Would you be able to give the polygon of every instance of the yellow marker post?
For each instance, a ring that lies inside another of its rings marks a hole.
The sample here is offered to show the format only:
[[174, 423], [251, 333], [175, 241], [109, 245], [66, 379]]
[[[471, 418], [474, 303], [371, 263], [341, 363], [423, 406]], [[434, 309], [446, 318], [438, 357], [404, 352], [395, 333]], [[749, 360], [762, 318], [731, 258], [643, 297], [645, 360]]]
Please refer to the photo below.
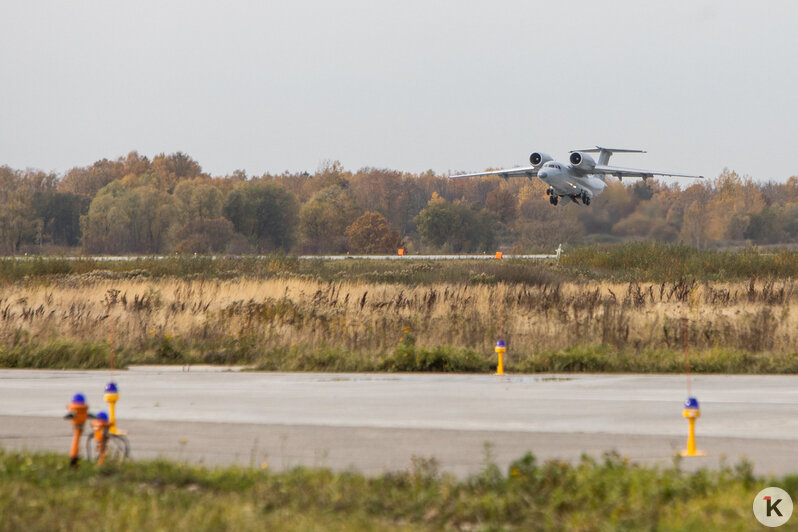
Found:
[[113, 434], [120, 434], [118, 433], [115, 421], [115, 404], [119, 397], [117, 386], [115, 382], [110, 382], [105, 386], [104, 400], [109, 404], [109, 408], [108, 431]]
[[700, 409], [697, 399], [694, 397], [689, 397], [685, 403], [683, 413], [683, 417], [687, 419], [689, 424], [689, 429], [687, 443], [687, 449], [684, 450], [679, 454], [684, 457], [704, 456], [706, 454], [696, 449], [695, 432], [695, 420], [701, 416]]
[[496, 345], [495, 350], [498, 356], [497, 375], [504, 375], [503, 366], [503, 356], [506, 352], [506, 347], [505, 340], [498, 340]]

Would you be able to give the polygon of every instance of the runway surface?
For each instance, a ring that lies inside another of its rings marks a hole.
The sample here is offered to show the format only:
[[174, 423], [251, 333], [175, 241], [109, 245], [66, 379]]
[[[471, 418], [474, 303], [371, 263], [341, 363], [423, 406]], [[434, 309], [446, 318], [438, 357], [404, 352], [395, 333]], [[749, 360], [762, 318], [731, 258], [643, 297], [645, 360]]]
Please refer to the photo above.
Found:
[[[681, 415], [686, 392], [683, 375], [516, 375], [501, 377], [483, 375], [355, 374], [293, 374], [242, 372], [215, 368], [141, 367], [115, 373], [120, 392], [117, 413], [119, 427], [128, 430], [134, 458], [166, 457], [212, 465], [233, 463], [278, 469], [300, 465], [359, 470], [368, 474], [407, 468], [413, 459], [435, 457], [443, 469], [462, 476], [482, 469], [488, 456], [503, 468], [529, 450], [541, 460], [556, 459], [575, 461], [584, 453], [597, 457], [614, 450], [638, 463], [671, 465], [675, 453], [684, 448], [688, 425]], [[743, 455], [753, 461], [758, 474], [798, 473], [798, 376], [700, 376], [694, 377], [692, 390], [701, 403], [702, 416], [697, 422], [698, 446], [708, 457], [685, 459], [680, 466], [687, 469], [737, 462]], [[1, 370], [0, 375], [0, 447], [44, 449], [67, 453], [70, 439], [70, 425], [61, 418], [73, 393], [85, 393], [92, 412], [107, 408], [101, 397], [110, 373], [106, 371]]]

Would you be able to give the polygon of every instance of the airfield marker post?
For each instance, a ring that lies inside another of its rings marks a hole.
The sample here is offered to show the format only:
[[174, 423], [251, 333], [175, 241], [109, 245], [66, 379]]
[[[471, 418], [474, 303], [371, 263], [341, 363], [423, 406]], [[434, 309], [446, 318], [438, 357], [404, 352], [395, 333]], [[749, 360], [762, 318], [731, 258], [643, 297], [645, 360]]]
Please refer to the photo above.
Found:
[[97, 446], [98, 457], [97, 462], [101, 467], [105, 462], [107, 448], [108, 436], [111, 426], [108, 415], [104, 412], [99, 412], [95, 417], [91, 424], [93, 432], [93, 438]]
[[89, 416], [87, 403], [83, 394], [78, 393], [73, 396], [72, 400], [67, 406], [68, 413], [64, 418], [71, 420], [73, 428], [73, 440], [70, 449], [70, 466], [75, 469], [78, 465], [79, 459], [79, 451], [80, 439], [83, 432], [85, 422]]
[[109, 418], [108, 422], [109, 428], [109, 432], [113, 434], [118, 434], [115, 419], [115, 404], [119, 398], [118, 389], [115, 382], [111, 381], [105, 386], [104, 395], [104, 400], [109, 404]]
[[683, 417], [687, 419], [689, 424], [688, 433], [687, 448], [679, 454], [685, 457], [700, 456], [704, 456], [704, 453], [696, 449], [695, 432], [695, 420], [701, 416], [699, 404], [695, 397], [689, 397], [685, 403], [683, 413]]
[[503, 366], [503, 356], [506, 352], [506, 345], [504, 340], [500, 339], [496, 343], [495, 351], [498, 356], [497, 375], [504, 375]]

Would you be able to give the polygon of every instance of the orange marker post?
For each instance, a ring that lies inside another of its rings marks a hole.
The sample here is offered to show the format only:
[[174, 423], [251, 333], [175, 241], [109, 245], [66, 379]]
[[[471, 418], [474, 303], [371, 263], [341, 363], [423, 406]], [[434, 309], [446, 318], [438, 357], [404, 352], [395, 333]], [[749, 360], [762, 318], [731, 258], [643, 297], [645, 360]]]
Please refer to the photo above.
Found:
[[98, 456], [97, 461], [98, 465], [103, 465], [105, 461], [108, 437], [109, 439], [109, 429], [110, 425], [108, 415], [104, 412], [99, 412], [91, 424], [93, 430]]
[[403, 256], [405, 255], [405, 250], [404, 248], [400, 248], [399, 250], [398, 248], [398, 255]]
[[73, 396], [72, 402], [67, 405], [67, 409], [69, 412], [64, 419], [70, 419], [73, 427], [73, 440], [70, 449], [70, 466], [76, 468], [79, 461], [79, 451], [80, 439], [83, 431], [84, 425], [88, 417], [88, 406], [83, 394], [78, 393]]
[[498, 250], [495, 254], [495, 258], [498, 259], [502, 259], [503, 257], [503, 252], [499, 251]]

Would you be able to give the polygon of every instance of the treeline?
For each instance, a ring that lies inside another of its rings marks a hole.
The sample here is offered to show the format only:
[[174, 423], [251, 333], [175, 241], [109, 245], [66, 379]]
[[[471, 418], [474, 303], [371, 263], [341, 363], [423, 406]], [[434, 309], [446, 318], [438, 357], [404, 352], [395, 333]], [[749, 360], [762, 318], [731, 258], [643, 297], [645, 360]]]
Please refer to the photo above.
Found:
[[18, 170], [0, 166], [0, 253], [67, 253], [76, 248], [87, 254], [222, 253], [240, 254], [278, 252], [321, 253], [391, 253], [401, 246], [413, 251], [479, 252], [503, 249], [517, 252], [549, 250], [560, 243], [575, 244], [643, 239], [664, 242], [682, 242], [700, 248], [736, 243], [781, 244], [798, 243], [798, 177], [792, 177], [785, 183], [756, 183], [727, 170], [715, 179], [699, 182], [685, 189], [655, 181], [624, 184], [613, 180], [590, 207], [575, 205], [552, 207], [545, 196], [545, 186], [537, 180], [467, 179], [452, 180], [429, 171], [418, 175], [371, 167], [349, 172], [337, 162], [327, 163], [315, 173], [248, 176], [242, 170], [223, 177], [207, 175], [196, 160], [181, 152], [148, 158], [133, 151], [126, 156], [72, 169], [62, 176], [35, 170]]

